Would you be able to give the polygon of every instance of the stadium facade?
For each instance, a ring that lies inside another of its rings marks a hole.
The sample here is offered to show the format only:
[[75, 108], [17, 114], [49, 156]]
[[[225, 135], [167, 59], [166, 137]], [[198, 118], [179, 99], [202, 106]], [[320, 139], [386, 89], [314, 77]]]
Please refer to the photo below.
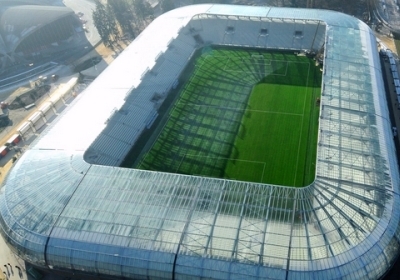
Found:
[[[1, 233], [12, 249], [22, 258], [37, 268], [109, 279], [376, 279], [382, 277], [397, 258], [399, 247], [399, 175], [376, 40], [368, 26], [354, 17], [331, 11], [300, 9], [203, 4], [179, 8], [157, 18], [33, 143], [11, 170], [1, 188], [0, 203], [0, 217]], [[297, 188], [123, 168], [118, 167], [136, 140], [156, 114], [158, 106], [151, 97], [168, 93], [196, 49], [206, 44], [250, 47], [266, 49], [307, 50], [323, 53], [323, 74], [316, 171], [315, 181], [307, 187]], [[238, 215], [228, 215], [222, 209], [231, 208]]]

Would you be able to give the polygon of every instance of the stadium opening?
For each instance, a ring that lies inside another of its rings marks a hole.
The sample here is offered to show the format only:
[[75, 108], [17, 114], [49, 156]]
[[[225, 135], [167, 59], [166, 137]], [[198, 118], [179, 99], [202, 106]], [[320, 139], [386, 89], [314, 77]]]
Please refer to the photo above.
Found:
[[123, 164], [135, 168], [193, 175], [207, 176], [288, 186], [305, 186], [314, 181], [318, 125], [321, 73], [315, 59], [315, 55], [293, 52], [231, 47], [205, 46], [196, 51], [177, 80], [183, 86], [171, 88], [167, 94], [156, 93], [152, 101], [161, 104], [145, 128], [152, 131], [143, 133]]

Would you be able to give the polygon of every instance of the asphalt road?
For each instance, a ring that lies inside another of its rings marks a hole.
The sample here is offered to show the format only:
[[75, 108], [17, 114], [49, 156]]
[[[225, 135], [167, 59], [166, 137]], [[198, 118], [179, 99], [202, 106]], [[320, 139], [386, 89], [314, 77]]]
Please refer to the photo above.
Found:
[[376, 5], [377, 11], [382, 20], [392, 28], [400, 30], [400, 8], [398, 11], [398, 7], [400, 7], [400, 0], [374, 0], [376, 1]]
[[86, 31], [86, 36], [89, 42], [94, 46], [98, 43], [101, 39], [93, 23], [92, 17], [92, 13], [95, 9], [95, 5], [94, 2], [87, 0], [64, 0], [63, 2], [65, 6], [69, 7], [70, 8], [76, 12], [74, 13], [80, 12], [84, 14], [81, 18], [87, 21], [85, 24], [88, 31], [87, 33]]

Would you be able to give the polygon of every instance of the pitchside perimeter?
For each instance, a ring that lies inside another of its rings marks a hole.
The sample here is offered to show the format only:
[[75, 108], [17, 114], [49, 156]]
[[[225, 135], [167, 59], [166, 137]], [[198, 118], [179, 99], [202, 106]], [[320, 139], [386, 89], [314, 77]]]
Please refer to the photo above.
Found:
[[320, 72], [311, 59], [286, 52], [262, 52], [258, 50], [218, 48], [206, 51], [196, 58], [193, 73], [181, 88], [175, 101], [161, 123], [162, 128], [155, 129], [158, 134], [151, 145], [143, 152], [143, 156], [136, 168], [194, 175], [207, 176], [296, 187], [308, 185], [312, 182], [315, 173], [316, 141], [318, 128], [319, 98], [321, 78]]

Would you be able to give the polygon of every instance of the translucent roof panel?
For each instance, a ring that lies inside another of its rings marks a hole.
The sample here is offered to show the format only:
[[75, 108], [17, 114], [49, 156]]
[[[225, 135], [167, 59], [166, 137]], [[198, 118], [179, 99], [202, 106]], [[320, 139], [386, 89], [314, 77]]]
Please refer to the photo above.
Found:
[[[332, 11], [205, 4], [179, 8], [157, 18], [38, 138], [17, 162], [2, 185], [0, 197], [0, 233], [23, 259], [39, 267], [137, 279], [197, 279], [211, 277], [219, 279], [277, 279], [322, 278], [375, 279], [381, 277], [397, 258], [400, 238], [399, 217], [399, 174], [381, 71], [375, 37], [366, 25], [353, 17]], [[208, 44], [226, 46], [244, 46], [253, 48], [322, 51], [324, 55], [316, 172], [315, 181], [308, 186], [299, 189], [230, 180], [122, 168], [118, 166], [157, 109], [151, 101], [154, 93], [166, 94], [174, 84], [195, 50], [203, 46], [193, 38], [193, 31]], [[226, 34], [227, 27], [232, 26], [233, 21], [237, 30], [232, 34]], [[268, 28], [268, 36], [260, 36], [260, 27]], [[302, 38], [294, 36], [295, 30], [303, 30]]]

